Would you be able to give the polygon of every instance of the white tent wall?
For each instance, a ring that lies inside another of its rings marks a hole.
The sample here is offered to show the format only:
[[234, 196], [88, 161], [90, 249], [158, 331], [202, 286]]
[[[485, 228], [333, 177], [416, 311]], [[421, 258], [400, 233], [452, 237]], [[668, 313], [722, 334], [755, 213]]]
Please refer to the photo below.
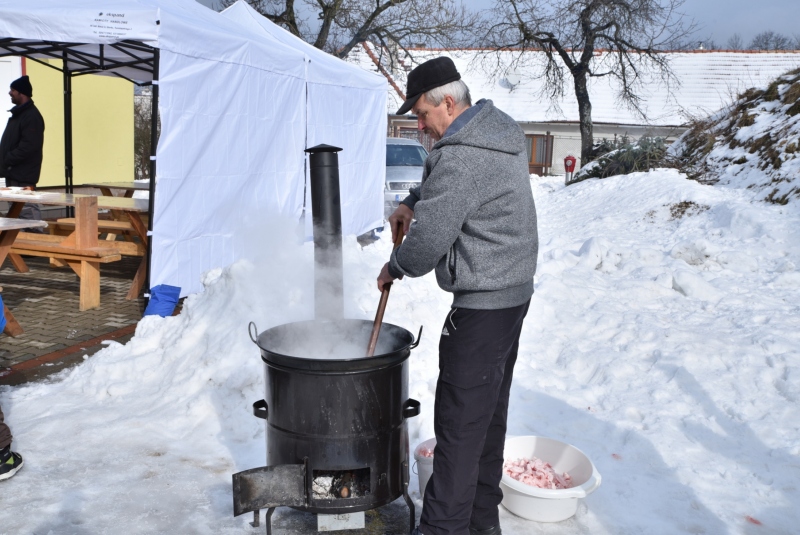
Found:
[[305, 107], [304, 80], [232, 63], [211, 63], [195, 58], [161, 51], [160, 106], [162, 135], [159, 140], [151, 280], [151, 286], [164, 283], [181, 287], [182, 296], [201, 290], [200, 274], [210, 269], [227, 265], [238, 259], [255, 257], [253, 234], [268, 231], [269, 220], [278, 214], [298, 219], [302, 211], [305, 135]]
[[[383, 194], [385, 178], [385, 143], [387, 127], [386, 105], [387, 83], [385, 78], [338, 59], [310, 45], [263, 17], [245, 2], [241, 0], [222, 12], [223, 16], [275, 43], [294, 48], [308, 57], [307, 82], [307, 146], [312, 147], [321, 144], [333, 145], [344, 149], [338, 153], [342, 220], [343, 234], [360, 234], [383, 225]], [[306, 220], [306, 235], [311, 236], [311, 220], [309, 216]], [[310, 187], [306, 187], [306, 207], [310, 207]]]
[[[162, 128], [157, 151], [157, 177], [152, 240], [151, 285], [168, 284], [180, 287], [182, 296], [202, 290], [201, 273], [255, 255], [253, 235], [269, 231], [270, 221], [278, 215], [299, 219], [303, 204], [306, 115], [305, 94], [306, 58], [302, 53], [243, 28], [195, 2], [191, 0], [171, 4], [161, 21], [160, 105]], [[208, 32], [192, 31], [201, 26]]]
[[[383, 194], [385, 178], [385, 162], [387, 119], [385, 112], [386, 100], [386, 90], [382, 87], [379, 91], [322, 84], [308, 83], [308, 146], [312, 147], [321, 144], [333, 145], [344, 149], [338, 153], [341, 209], [343, 234], [360, 234], [383, 225]], [[310, 186], [305, 189], [307, 194], [306, 206], [311, 206]], [[306, 234], [311, 235], [310, 217], [306, 223]]]

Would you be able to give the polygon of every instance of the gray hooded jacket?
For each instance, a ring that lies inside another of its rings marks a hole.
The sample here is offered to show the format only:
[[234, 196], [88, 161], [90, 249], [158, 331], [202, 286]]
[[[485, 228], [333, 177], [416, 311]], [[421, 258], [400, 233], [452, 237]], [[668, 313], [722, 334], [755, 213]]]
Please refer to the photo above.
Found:
[[538, 251], [537, 220], [530, 182], [524, 133], [513, 120], [487, 100], [476, 103], [477, 113], [469, 108], [471, 118], [454, 133], [450, 131], [434, 146], [426, 160], [421, 186], [412, 189], [405, 203], [413, 210], [415, 219], [402, 245], [392, 253], [389, 268], [391, 276], [419, 277], [435, 269], [439, 287], [454, 294], [453, 306], [474, 309], [500, 309], [521, 305], [531, 298]]

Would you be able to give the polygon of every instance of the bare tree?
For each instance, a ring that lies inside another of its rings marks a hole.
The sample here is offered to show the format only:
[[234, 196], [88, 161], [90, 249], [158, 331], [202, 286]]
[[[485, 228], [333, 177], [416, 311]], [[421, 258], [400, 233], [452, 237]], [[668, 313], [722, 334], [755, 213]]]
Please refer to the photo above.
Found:
[[134, 179], [150, 179], [151, 131], [151, 96], [150, 91], [134, 96]]
[[791, 49], [795, 46], [791, 39], [784, 35], [769, 30], [757, 34], [749, 44], [749, 48], [752, 50], [786, 50]]
[[[616, 80], [619, 100], [643, 117], [641, 88], [643, 76], [655, 73], [668, 82], [673, 80], [665, 50], [680, 48], [695, 28], [692, 22], [687, 23], [679, 10], [683, 0], [496, 0], [486, 32], [486, 38], [494, 51], [514, 51], [521, 62], [527, 51], [540, 51], [545, 58], [540, 74], [544, 77], [547, 94], [554, 101], [565, 94], [566, 72], [570, 75], [578, 106], [581, 137], [581, 159], [583, 166], [591, 160], [593, 141], [592, 107], [588, 85], [591, 77], [609, 77]], [[598, 57], [600, 48], [606, 52]]]
[[730, 50], [742, 50], [744, 47], [744, 43], [740, 34], [735, 32], [728, 40], [726, 44], [726, 48]]
[[[472, 43], [472, 31], [479, 17], [463, 6], [459, 0], [302, 0], [299, 7], [294, 0], [247, 0], [249, 5], [273, 22], [279, 25], [318, 48], [341, 58], [346, 57], [355, 46], [362, 42], [369, 41], [380, 43], [385, 50], [404, 50], [420, 44], [442, 47], [457, 47]], [[303, 20], [300, 13], [317, 13], [317, 21], [313, 24]], [[224, 8], [233, 4], [237, 0], [221, 0], [220, 7]]]

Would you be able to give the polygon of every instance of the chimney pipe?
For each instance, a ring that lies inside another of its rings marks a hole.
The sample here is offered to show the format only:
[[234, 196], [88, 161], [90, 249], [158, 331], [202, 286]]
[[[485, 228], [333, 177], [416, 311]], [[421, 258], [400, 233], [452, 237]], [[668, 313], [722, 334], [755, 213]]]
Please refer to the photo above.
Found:
[[323, 144], [305, 150], [309, 155], [309, 160], [313, 231], [315, 250], [315, 311], [317, 319], [340, 319], [344, 317], [343, 283], [342, 235], [338, 159], [338, 152], [343, 149]]

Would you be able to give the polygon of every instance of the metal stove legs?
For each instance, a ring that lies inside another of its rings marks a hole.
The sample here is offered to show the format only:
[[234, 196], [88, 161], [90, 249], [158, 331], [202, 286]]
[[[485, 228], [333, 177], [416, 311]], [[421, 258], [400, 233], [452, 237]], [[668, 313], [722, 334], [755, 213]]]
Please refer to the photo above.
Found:
[[[271, 524], [271, 518], [276, 508], [274, 507], [268, 509], [265, 519], [266, 527], [266, 535], [272, 535]], [[253, 513], [253, 521], [249, 523], [253, 527], [260, 527], [260, 510], [254, 510]]]
[[275, 510], [275, 507], [273, 507], [268, 509], [265, 520], [266, 526], [266, 535], [272, 535], [271, 524], [271, 518]]
[[403, 497], [409, 509], [410, 515], [410, 524], [409, 533], [413, 532], [416, 526], [415, 507], [413, 502], [408, 493], [409, 480], [410, 478], [408, 461], [403, 461]]

